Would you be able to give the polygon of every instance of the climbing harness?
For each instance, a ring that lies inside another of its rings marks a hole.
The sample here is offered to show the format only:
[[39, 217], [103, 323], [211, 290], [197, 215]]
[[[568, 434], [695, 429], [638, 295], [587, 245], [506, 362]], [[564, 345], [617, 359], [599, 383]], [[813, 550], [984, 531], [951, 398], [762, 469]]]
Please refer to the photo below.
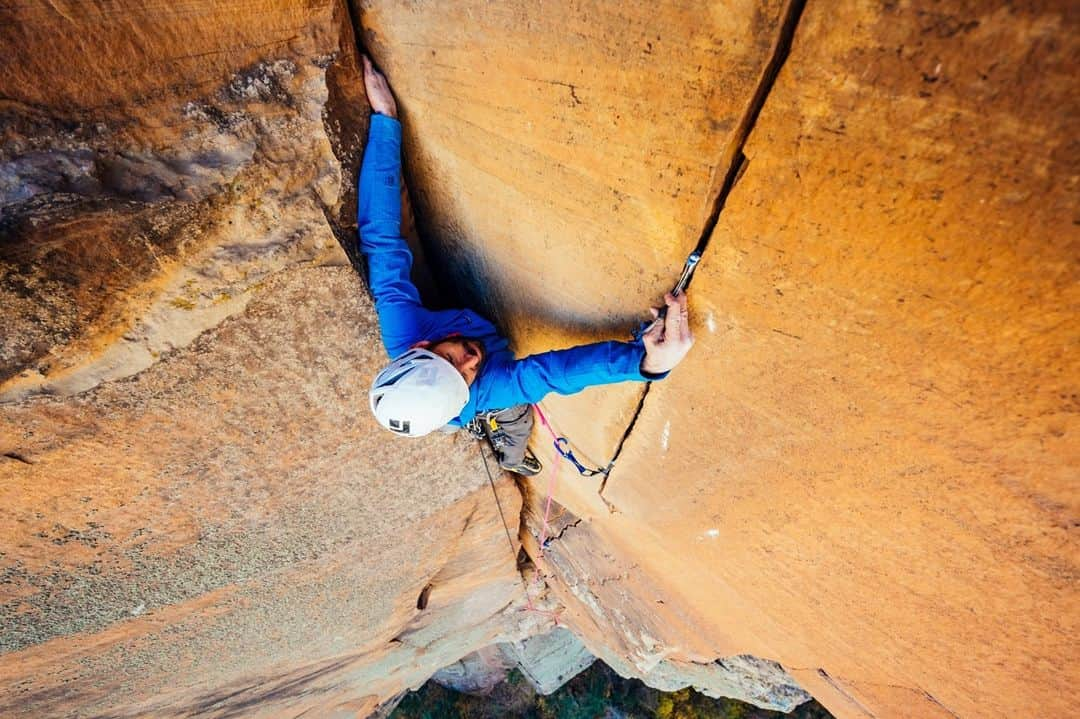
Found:
[[[509, 442], [509, 436], [497, 418], [498, 412], [485, 412], [477, 415], [471, 420], [463, 425], [463, 429], [469, 433], [473, 438], [480, 440], [487, 439], [498, 455]], [[507, 422], [515, 422], [521, 419], [520, 416]]]
[[[474, 419], [462, 426], [471, 436], [479, 440], [487, 439], [497, 454], [501, 452], [507, 440], [506, 433], [496, 419], [495, 413], [477, 415]], [[607, 476], [611, 469], [612, 465], [602, 468], [594, 468], [586, 466], [574, 454], [569, 441], [566, 437], [556, 435], [547, 422], [542, 412], [537, 405], [532, 405], [541, 420], [552, 434], [554, 447], [557, 453], [572, 464], [583, 477], [591, 477], [599, 475]]]

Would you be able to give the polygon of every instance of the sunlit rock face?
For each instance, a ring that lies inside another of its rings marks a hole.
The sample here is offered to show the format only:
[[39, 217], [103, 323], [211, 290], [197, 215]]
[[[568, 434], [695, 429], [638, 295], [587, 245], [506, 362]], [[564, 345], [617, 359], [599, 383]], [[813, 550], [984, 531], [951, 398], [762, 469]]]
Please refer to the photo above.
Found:
[[499, 684], [507, 680], [512, 670], [517, 670], [541, 695], [550, 695], [591, 665], [596, 660], [573, 634], [564, 628], [557, 627], [546, 633], [514, 642], [508, 642], [483, 648], [440, 670], [431, 678], [439, 684], [459, 692], [483, 696], [488, 694]]
[[[642, 676], [743, 654], [775, 659], [832, 711], [843, 716], [989, 716], [1068, 713], [1076, 672], [1077, 442], [1078, 167], [1075, 69], [1080, 61], [1076, 14], [1072, 5], [914, 2], [806, 3], [786, 62], [743, 149], [749, 161], [722, 211], [690, 293], [698, 342], [686, 363], [642, 398], [641, 387], [622, 386], [544, 402], [551, 420], [590, 465], [603, 467], [622, 448], [609, 478], [584, 478], [546, 451], [549, 473], [533, 480], [531, 535], [556, 535], [540, 563], [566, 609], [562, 617], [594, 654], [622, 672]], [[419, 214], [457, 284], [475, 288], [525, 352], [628, 333], [649, 303], [670, 286], [702, 230], [740, 122], [783, 25], [779, 5], [731, 2], [696, 6], [578, 3], [570, 7], [469, 3], [417, 11], [397, 3], [364, 3], [365, 37], [400, 89]], [[541, 526], [549, 486], [555, 495], [550, 532]]]
[[[376, 0], [360, 3], [35, 4], [0, 11], [0, 498], [0, 714], [107, 716], [362, 716], [469, 654], [564, 627], [615, 670], [665, 689], [687, 686], [781, 708], [813, 695], [840, 717], [1067, 715], [1075, 677], [1076, 435], [1077, 181], [1077, 19], [1066, 2], [1009, 7], [973, 2], [945, 11], [935, 2], [808, 4], [795, 25], [781, 3], [406, 4]], [[459, 435], [405, 442], [386, 437], [367, 414], [366, 386], [384, 360], [364, 282], [354, 269], [354, 186], [368, 112], [357, 72], [356, 36], [390, 75], [404, 118], [407, 170], [431, 267], [448, 287], [501, 323], [521, 353], [628, 335], [697, 243], [737, 149], [749, 159], [712, 232], [691, 293], [697, 345], [683, 366], [652, 388], [624, 384], [543, 403], [554, 427], [592, 467], [619, 458], [607, 477], [583, 478], [553, 454], [545, 429], [535, 439], [547, 471], [520, 487], [496, 474], [497, 505], [476, 445]], [[793, 47], [747, 139], [748, 109], [782, 37]]]
[[[596, 659], [572, 632], [561, 626], [546, 633], [486, 647], [463, 658], [433, 675], [432, 680], [443, 686], [463, 693], [486, 696], [499, 684], [512, 679], [511, 671], [516, 670], [540, 695], [550, 695], [593, 664]], [[714, 697], [729, 697], [777, 711], [789, 712], [811, 698], [778, 663], [750, 656], [734, 656], [696, 664], [662, 661], [649, 672], [648, 681], [655, 688], [672, 692], [693, 684]], [[616, 658], [617, 664], [626, 665], [624, 660]], [[622, 670], [634, 673], [634, 667]]]

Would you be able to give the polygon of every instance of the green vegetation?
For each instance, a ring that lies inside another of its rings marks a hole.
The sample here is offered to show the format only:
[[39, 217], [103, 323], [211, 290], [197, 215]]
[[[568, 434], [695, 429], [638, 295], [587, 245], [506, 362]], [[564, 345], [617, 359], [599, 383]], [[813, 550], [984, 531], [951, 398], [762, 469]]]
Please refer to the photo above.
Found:
[[785, 716], [794, 719], [831, 719], [831, 715], [816, 702], [810, 702], [787, 714], [765, 710], [731, 699], [711, 699], [689, 688], [668, 694], [646, 687], [641, 681], [621, 678], [599, 660], [589, 669], [576, 677], [550, 696], [539, 696], [516, 670], [488, 696], [480, 697], [462, 694], [429, 681], [418, 691], [409, 693], [391, 715], [389, 719], [778, 719]]

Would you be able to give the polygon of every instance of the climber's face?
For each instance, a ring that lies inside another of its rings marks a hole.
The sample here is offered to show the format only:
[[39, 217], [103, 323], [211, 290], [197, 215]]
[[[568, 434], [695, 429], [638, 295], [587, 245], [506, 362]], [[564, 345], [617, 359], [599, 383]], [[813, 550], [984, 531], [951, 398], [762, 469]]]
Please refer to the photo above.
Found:
[[426, 341], [419, 342], [413, 347], [421, 347], [447, 360], [461, 373], [467, 384], [471, 386], [475, 379], [484, 356], [483, 344], [476, 340], [458, 336], [453, 336], [433, 343]]

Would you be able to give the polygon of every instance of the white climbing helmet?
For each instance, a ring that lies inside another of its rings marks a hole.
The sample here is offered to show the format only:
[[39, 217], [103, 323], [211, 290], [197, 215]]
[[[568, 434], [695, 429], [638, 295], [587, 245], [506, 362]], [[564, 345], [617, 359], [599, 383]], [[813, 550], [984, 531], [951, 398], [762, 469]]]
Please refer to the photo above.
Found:
[[379, 424], [397, 434], [412, 437], [423, 436], [445, 425], [460, 413], [470, 397], [468, 386], [460, 372], [447, 360], [425, 349], [413, 348], [398, 357], [375, 377], [369, 395], [371, 408]]

